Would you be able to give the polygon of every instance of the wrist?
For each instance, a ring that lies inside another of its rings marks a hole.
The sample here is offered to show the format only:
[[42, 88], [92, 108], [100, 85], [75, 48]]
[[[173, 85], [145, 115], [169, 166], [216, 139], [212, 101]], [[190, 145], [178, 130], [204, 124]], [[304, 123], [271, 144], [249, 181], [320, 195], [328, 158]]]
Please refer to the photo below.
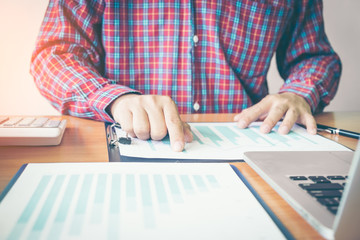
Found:
[[300, 107], [305, 108], [310, 114], [312, 111], [311, 106], [308, 101], [304, 96], [297, 94], [293, 92], [281, 92], [280, 95], [284, 96], [289, 100], [294, 103], [296, 103], [297, 106], [302, 106]]
[[109, 104], [109, 105], [106, 110], [111, 117], [114, 118], [115, 113], [116, 109], [118, 109], [122, 101], [130, 97], [133, 97], [138, 95], [140, 94], [134, 93], [128, 93], [121, 95]]

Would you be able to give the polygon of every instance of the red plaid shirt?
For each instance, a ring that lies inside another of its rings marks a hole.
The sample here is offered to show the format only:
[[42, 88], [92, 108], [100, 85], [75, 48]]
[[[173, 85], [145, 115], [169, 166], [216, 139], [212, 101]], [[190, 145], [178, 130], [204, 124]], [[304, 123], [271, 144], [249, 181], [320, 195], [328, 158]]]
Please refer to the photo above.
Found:
[[[61, 113], [107, 121], [113, 121], [106, 110], [110, 103], [123, 94], [130, 93], [169, 95], [176, 102], [180, 113], [221, 113], [238, 112], [256, 103], [269, 93], [266, 78], [272, 56], [276, 53], [277, 63], [280, 74], [286, 80], [279, 92], [292, 92], [304, 97], [314, 111], [322, 110], [335, 95], [341, 70], [340, 60], [332, 49], [324, 32], [321, 0], [244, 0], [240, 1], [226, 0], [221, 4], [216, 0], [158, 1], [143, 1], [139, 0], [127, 1], [93, 0], [83, 1], [51, 0], [44, 19], [32, 60], [31, 72], [40, 91]], [[194, 104], [199, 107], [194, 109]]]

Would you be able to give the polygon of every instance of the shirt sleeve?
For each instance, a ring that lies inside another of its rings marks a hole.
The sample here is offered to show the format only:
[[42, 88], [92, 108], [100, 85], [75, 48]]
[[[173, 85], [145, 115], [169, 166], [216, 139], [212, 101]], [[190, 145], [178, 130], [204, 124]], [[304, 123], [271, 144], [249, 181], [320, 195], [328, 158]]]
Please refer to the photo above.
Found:
[[322, 0], [303, 0], [301, 1], [295, 1], [291, 19], [288, 24], [282, 38], [279, 43], [276, 55], [278, 68], [281, 75], [285, 80], [285, 84], [281, 87], [280, 92], [291, 92], [301, 96], [307, 101], [311, 108], [313, 113], [322, 111], [324, 107], [328, 105], [331, 99], [334, 97], [338, 87], [341, 70], [341, 63], [339, 57], [333, 50], [329, 42], [325, 33], [322, 11], [323, 11]]
[[106, 110], [111, 102], [123, 94], [137, 91], [127, 87], [115, 84], [115, 81], [103, 77], [104, 67], [104, 51], [101, 42], [101, 23], [104, 9], [103, 2], [97, 0], [83, 1], [50, 0], [40, 31], [32, 58], [30, 71], [34, 78], [36, 84], [42, 95], [48, 99], [54, 107], [64, 114], [104, 121], [114, 121]]

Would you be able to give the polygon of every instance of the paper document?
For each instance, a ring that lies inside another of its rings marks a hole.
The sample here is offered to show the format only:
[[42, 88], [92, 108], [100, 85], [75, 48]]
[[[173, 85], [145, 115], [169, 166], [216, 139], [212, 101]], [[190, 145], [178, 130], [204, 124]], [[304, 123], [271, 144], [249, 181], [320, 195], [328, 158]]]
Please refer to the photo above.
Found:
[[46, 164], [29, 164], [0, 204], [0, 239], [156, 239], [284, 239], [283, 235], [267, 213], [229, 165], [224, 163], [77, 163], [48, 163]]
[[[209, 159], [222, 160], [238, 160], [243, 159], [243, 153], [247, 151], [323, 151], [327, 150], [336, 151], [348, 151], [349, 149], [335, 142], [318, 135], [309, 135], [305, 129], [297, 125], [294, 126], [289, 134], [283, 135], [277, 133], [278, 124], [275, 129], [268, 134], [264, 134], [260, 132], [260, 127], [261, 123], [258, 122], [251, 124], [249, 128], [243, 129], [238, 128], [234, 122], [228, 122], [226, 123], [189, 123], [194, 139], [192, 143], [187, 143], [183, 152], [175, 152], [171, 150], [169, 138], [167, 137], [160, 141], [155, 141], [151, 140], [145, 141], [133, 138], [131, 145], [120, 145], [120, 152], [122, 156], [141, 158], [172, 159], [192, 159], [205, 160]], [[126, 135], [121, 129], [116, 128], [117, 137], [123, 137]]]

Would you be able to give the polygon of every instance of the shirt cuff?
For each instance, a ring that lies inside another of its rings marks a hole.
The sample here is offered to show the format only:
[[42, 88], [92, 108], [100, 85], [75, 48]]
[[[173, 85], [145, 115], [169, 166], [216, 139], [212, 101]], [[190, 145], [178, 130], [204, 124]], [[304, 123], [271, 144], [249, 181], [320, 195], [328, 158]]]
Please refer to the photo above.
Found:
[[319, 105], [320, 101], [320, 96], [318, 90], [317, 90], [315, 85], [311, 84], [309, 84], [306, 82], [291, 82], [287, 84], [285, 84], [280, 88], [279, 93], [290, 92], [302, 97], [306, 100], [309, 105], [311, 109], [312, 113], [315, 113], [322, 110], [323, 107]]
[[90, 106], [93, 110], [95, 115], [95, 119], [98, 120], [109, 122], [115, 122], [114, 120], [105, 109], [115, 100], [119, 97], [125, 94], [131, 93], [140, 94], [140, 92], [132, 89], [125, 86], [109, 84], [100, 89], [89, 96], [89, 102], [88, 102]]

